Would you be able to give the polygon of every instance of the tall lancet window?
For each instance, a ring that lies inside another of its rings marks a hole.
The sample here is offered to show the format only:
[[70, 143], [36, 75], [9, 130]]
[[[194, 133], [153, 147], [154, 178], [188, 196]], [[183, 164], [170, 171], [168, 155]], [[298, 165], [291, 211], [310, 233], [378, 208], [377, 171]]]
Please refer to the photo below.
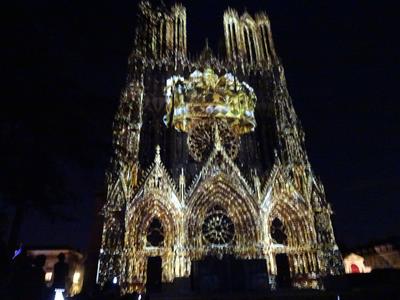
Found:
[[287, 245], [287, 236], [285, 233], [285, 229], [284, 225], [281, 221], [280, 219], [276, 218], [272, 221], [271, 228], [271, 236], [275, 243], [286, 245]]
[[147, 233], [147, 241], [150, 245], [155, 247], [159, 247], [163, 246], [164, 238], [164, 230], [161, 223], [159, 219], [155, 218], [154, 218], [151, 222], [148, 228]]

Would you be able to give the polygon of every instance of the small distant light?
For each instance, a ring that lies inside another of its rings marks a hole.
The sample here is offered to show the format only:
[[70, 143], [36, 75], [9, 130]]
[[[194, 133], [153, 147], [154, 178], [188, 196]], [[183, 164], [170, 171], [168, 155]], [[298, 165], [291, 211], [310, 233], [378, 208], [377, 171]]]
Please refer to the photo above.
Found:
[[13, 260], [19, 255], [22, 253], [22, 247], [20, 247], [20, 248], [15, 250], [14, 253], [14, 254], [12, 258]]
[[64, 296], [63, 295], [64, 289], [55, 289], [55, 295], [54, 300], [64, 300]]
[[137, 300], [141, 300], [142, 296], [140, 293]]
[[46, 282], [50, 282], [52, 279], [52, 274], [53, 276], [52, 272], [46, 272], [45, 275], [45, 280]]
[[102, 249], [100, 249], [100, 254], [103, 254], [104, 252], [104, 250]]
[[112, 284], [117, 284], [118, 282], [118, 281], [117, 277], [114, 277], [112, 282], [114, 283]]
[[74, 284], [78, 284], [79, 282], [80, 276], [81, 278], [81, 273], [79, 272], [75, 272], [73, 276], [73, 280], [72, 280]]

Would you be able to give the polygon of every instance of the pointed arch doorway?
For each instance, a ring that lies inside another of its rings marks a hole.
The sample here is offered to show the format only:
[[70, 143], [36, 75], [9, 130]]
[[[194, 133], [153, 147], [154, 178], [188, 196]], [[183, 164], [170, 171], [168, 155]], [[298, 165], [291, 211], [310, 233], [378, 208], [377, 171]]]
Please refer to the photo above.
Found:
[[147, 292], [152, 293], [157, 292], [161, 292], [162, 282], [162, 260], [161, 256], [151, 256], [147, 258], [147, 275], [146, 288]]
[[278, 253], [280, 254], [276, 254], [275, 259], [276, 259], [277, 275], [276, 279], [277, 281], [277, 287], [285, 289], [286, 288], [290, 288], [291, 286], [291, 279], [290, 272], [289, 261], [288, 257], [286, 253]]

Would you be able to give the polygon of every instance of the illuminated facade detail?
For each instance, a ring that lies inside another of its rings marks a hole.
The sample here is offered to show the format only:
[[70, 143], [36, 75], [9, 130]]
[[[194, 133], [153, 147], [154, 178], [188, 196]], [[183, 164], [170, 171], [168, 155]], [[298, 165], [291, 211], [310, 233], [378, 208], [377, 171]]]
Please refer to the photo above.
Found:
[[174, 76], [167, 80], [167, 85], [165, 90], [166, 98], [166, 109], [165, 122], [168, 127], [171, 123], [178, 131], [187, 132], [196, 125], [200, 121], [209, 119], [212, 124], [216, 120], [225, 120], [230, 126], [236, 134], [243, 134], [254, 130], [256, 123], [254, 114], [254, 110], [256, 102], [256, 96], [253, 89], [245, 82], [241, 82], [229, 72], [219, 78], [210, 67], [203, 72], [197, 70], [192, 73], [187, 80], [182, 77]]
[[231, 61], [243, 61], [247, 64], [259, 64], [270, 65], [277, 59], [274, 47], [269, 19], [265, 13], [260, 13], [256, 14], [255, 18], [251, 17], [246, 11], [240, 18], [236, 11], [232, 9], [229, 9], [225, 12], [224, 17], [225, 43], [227, 51], [227, 58]]
[[[146, 283], [148, 257], [161, 257], [162, 282], [173, 282], [175, 278], [191, 276], [191, 263], [212, 256], [232, 255], [238, 259], [265, 259], [271, 287], [275, 287], [275, 278], [279, 272], [276, 257], [280, 254], [287, 255], [293, 286], [319, 287], [319, 278], [328, 274], [337, 274], [343, 271], [341, 256], [336, 244], [330, 217], [332, 210], [326, 200], [323, 186], [313, 172], [306, 153], [304, 133], [288, 92], [283, 68], [274, 50], [269, 19], [263, 12], [253, 18], [247, 13], [240, 17], [236, 11], [228, 9], [224, 15], [226, 59], [217, 59], [207, 46], [197, 59], [187, 58], [186, 11], [182, 5], [155, 7], [146, 1], [139, 3], [138, 27], [134, 49], [129, 58], [128, 83], [122, 94], [114, 125], [114, 153], [107, 176], [107, 200], [103, 209], [104, 223], [98, 277], [100, 283], [116, 279], [125, 292], [132, 292]], [[310, 278], [301, 284], [296, 284], [296, 277]]]

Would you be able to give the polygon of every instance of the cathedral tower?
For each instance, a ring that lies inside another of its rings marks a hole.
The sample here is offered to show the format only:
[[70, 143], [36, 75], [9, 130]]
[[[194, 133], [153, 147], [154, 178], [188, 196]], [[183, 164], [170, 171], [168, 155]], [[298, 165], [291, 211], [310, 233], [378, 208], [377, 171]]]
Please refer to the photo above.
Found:
[[218, 60], [207, 46], [196, 59], [189, 59], [187, 54], [186, 9], [178, 4], [169, 8], [162, 4], [156, 7], [146, 0], [139, 4], [138, 23], [133, 50], [129, 58], [129, 70], [126, 87], [122, 92], [114, 124], [114, 153], [107, 175], [107, 200], [103, 209], [104, 222], [98, 279], [101, 284], [109, 280], [118, 281], [125, 292], [131, 292], [144, 286], [147, 280], [150, 258], [159, 257], [162, 283], [193, 275], [193, 264], [209, 257], [231, 256], [238, 260], [263, 260], [269, 286], [274, 288], [279, 280], [282, 261], [286, 262], [292, 285], [300, 287], [321, 287], [320, 278], [328, 274], [339, 274], [342, 269], [341, 255], [336, 244], [331, 222], [332, 210], [326, 200], [323, 186], [312, 170], [305, 148], [305, 136], [288, 91], [283, 68], [275, 51], [269, 17], [264, 13], [239, 15], [237, 11], [228, 8], [223, 17], [226, 57]]

